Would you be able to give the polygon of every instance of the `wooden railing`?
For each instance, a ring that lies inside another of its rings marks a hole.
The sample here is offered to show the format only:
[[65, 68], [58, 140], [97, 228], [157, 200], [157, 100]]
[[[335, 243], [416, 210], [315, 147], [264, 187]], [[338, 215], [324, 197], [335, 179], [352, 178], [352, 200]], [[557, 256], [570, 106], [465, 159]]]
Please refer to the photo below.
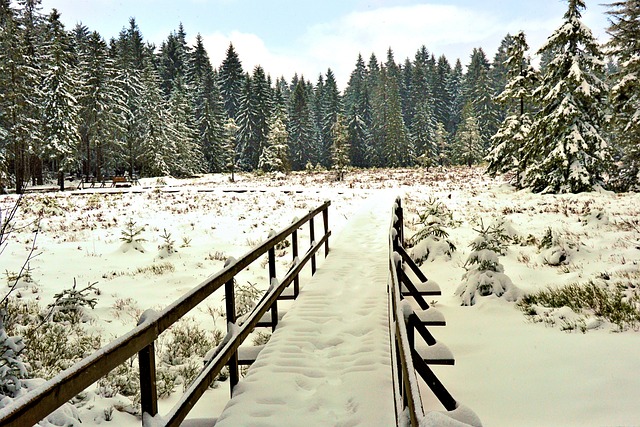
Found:
[[[431, 284], [404, 248], [404, 239], [403, 212], [401, 199], [397, 197], [392, 210], [392, 218], [389, 235], [389, 259], [390, 279], [389, 283], [390, 329], [392, 340], [392, 355], [394, 363], [395, 400], [398, 425], [405, 424], [401, 421], [408, 413], [410, 425], [414, 427], [421, 425], [421, 421], [425, 416], [418, 379], [418, 374], [441, 403], [447, 411], [455, 411], [459, 405], [428, 365], [454, 365], [454, 359], [448, 349], [436, 341], [426, 326], [445, 326], [444, 317], [427, 303], [423, 296], [428, 295], [441, 295], [438, 286]], [[419, 334], [427, 348], [426, 352], [416, 347], [415, 332]], [[405, 296], [413, 298], [419, 309], [405, 300]], [[429, 348], [436, 349], [430, 355]], [[411, 278], [407, 270], [416, 278]]]
[[[265, 323], [275, 329], [278, 321], [277, 301], [283, 292], [290, 284], [294, 283], [293, 296], [298, 296], [298, 275], [305, 265], [311, 260], [312, 275], [316, 269], [316, 254], [324, 244], [325, 257], [329, 251], [328, 209], [331, 204], [327, 201], [278, 233], [274, 233], [264, 242], [236, 260], [228, 259], [223, 269], [211, 276], [160, 312], [148, 310], [141, 316], [137, 327], [30, 392], [0, 410], [0, 425], [22, 427], [34, 425], [118, 366], [138, 354], [141, 394], [142, 424], [157, 426], [178, 426], [224, 367], [229, 365], [231, 393], [238, 382], [238, 350], [240, 346], [258, 324], [265, 325], [261, 319], [271, 310], [271, 320]], [[188, 388], [178, 403], [165, 416], [153, 418], [158, 414], [156, 383], [155, 343], [158, 336], [214, 292], [223, 287], [225, 291], [228, 331], [223, 341], [216, 349], [201, 372]], [[270, 287], [251, 313], [240, 322], [236, 317], [234, 299], [234, 277], [266, 253], [268, 257]], [[288, 272], [279, 281], [276, 275], [275, 246], [291, 236], [293, 262]], [[300, 258], [298, 251], [298, 229], [309, 223], [310, 246], [306, 253]], [[319, 240], [315, 240], [314, 218], [322, 213], [324, 233]]]

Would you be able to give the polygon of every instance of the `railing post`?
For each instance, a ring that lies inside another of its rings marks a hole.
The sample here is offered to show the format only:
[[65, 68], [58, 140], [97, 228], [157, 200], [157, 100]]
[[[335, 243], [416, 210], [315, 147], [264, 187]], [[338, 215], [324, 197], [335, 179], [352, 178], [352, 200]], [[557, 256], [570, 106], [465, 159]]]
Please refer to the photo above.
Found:
[[[298, 238], [297, 229], [292, 232], [292, 257], [294, 264], [298, 258]], [[299, 293], [299, 275], [294, 276], [294, 298], [297, 298]]]
[[[324, 230], [324, 234], [325, 236], [328, 232], [329, 228], [328, 215], [328, 206], [322, 211], [323, 219]], [[329, 242], [328, 238], [325, 242], [325, 257], [327, 257], [329, 252]]]
[[[231, 325], [236, 322], [235, 297], [234, 287], [235, 279], [233, 278], [225, 282], [225, 300], [227, 323], [227, 333], [231, 332]], [[233, 395], [233, 389], [239, 381], [238, 355], [237, 350], [228, 361], [230, 387], [230, 394]], [[228, 258], [225, 264], [225, 268], [235, 261], [233, 258]]]
[[[275, 251], [275, 247], [273, 247], [268, 250], [269, 280], [270, 287], [276, 278], [276, 268]], [[275, 331], [278, 321], [278, 315], [277, 298], [273, 303], [271, 307], [271, 311], [272, 331]], [[275, 232], [271, 232], [269, 236], [275, 235]]]
[[[158, 412], [157, 397], [156, 376], [155, 353], [154, 342], [144, 348], [138, 353], [138, 357], [140, 377], [141, 399], [141, 409], [143, 414], [146, 413], [152, 417], [156, 416]], [[144, 424], [144, 416], [143, 418], [143, 426]]]
[[[310, 246], [313, 247], [315, 243], [315, 232], [314, 223], [314, 219], [313, 217], [309, 219], [310, 233]], [[312, 275], [315, 274], [316, 270], [316, 259], [315, 254], [314, 252], [311, 259]]]

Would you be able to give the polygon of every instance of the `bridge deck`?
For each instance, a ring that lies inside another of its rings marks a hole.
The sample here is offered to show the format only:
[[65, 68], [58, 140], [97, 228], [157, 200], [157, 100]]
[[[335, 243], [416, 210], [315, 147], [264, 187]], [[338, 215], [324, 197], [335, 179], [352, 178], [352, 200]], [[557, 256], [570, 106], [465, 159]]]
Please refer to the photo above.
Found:
[[388, 324], [387, 280], [388, 274], [388, 231], [389, 213], [385, 207], [391, 206], [392, 197], [378, 195], [368, 200], [340, 234], [333, 239], [329, 255], [311, 280], [302, 289], [298, 298], [289, 310], [247, 374], [236, 387], [233, 396], [216, 422], [215, 427], [260, 426], [390, 426], [395, 424], [395, 415]]

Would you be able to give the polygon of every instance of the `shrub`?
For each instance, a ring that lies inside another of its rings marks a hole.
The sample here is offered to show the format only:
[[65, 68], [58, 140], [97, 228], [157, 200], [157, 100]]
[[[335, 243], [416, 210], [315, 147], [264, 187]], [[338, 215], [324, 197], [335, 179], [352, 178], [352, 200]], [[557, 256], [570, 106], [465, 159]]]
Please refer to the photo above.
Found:
[[535, 306], [541, 306], [547, 308], [556, 309], [567, 307], [577, 313], [583, 313], [590, 314], [608, 321], [617, 326], [620, 331], [632, 328], [637, 328], [640, 324], [640, 298], [636, 293], [630, 297], [624, 294], [619, 286], [612, 289], [605, 284], [599, 285], [592, 280], [584, 284], [573, 283], [559, 288], [550, 288], [525, 296], [518, 304], [519, 308], [527, 315], [535, 317], [538, 313]]
[[31, 325], [20, 329], [26, 343], [24, 358], [30, 365], [32, 376], [47, 379], [51, 378], [101, 347], [101, 339], [99, 335], [89, 334], [78, 325], [71, 325], [54, 322], [45, 322], [38, 325]]
[[198, 326], [195, 322], [187, 320], [181, 320], [171, 327], [169, 343], [162, 355], [162, 361], [170, 365], [180, 365], [186, 363], [187, 360], [194, 355], [203, 358], [205, 355], [213, 346], [212, 342], [205, 330]]

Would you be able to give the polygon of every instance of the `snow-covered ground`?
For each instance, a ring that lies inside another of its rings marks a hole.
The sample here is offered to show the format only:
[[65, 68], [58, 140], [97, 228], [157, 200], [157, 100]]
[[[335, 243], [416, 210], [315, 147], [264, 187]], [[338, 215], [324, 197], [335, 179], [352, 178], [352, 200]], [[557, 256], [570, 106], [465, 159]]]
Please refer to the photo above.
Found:
[[[452, 222], [445, 227], [457, 249], [450, 258], [442, 255], [423, 264], [422, 270], [442, 288], [443, 296], [434, 298], [436, 307], [446, 315], [447, 327], [430, 328], [435, 337], [452, 349], [457, 365], [432, 368], [454, 397], [475, 411], [485, 426], [557, 426], [640, 425], [640, 375], [640, 337], [636, 327], [618, 333], [615, 325], [565, 310], [550, 311], [535, 323], [513, 304], [493, 296], [480, 298], [474, 307], [461, 307], [456, 291], [465, 272], [464, 265], [481, 218], [485, 224], [498, 217], [508, 221], [520, 244], [511, 243], [500, 261], [513, 284], [525, 294], [544, 288], [604, 279], [627, 281], [637, 289], [640, 234], [638, 219], [640, 197], [635, 194], [592, 193], [576, 195], [535, 195], [483, 177], [480, 169], [369, 171], [347, 175], [346, 182], [332, 183], [327, 174], [294, 174], [284, 177], [241, 175], [236, 183], [230, 183], [226, 176], [210, 175], [194, 180], [143, 180], [142, 186], [112, 194], [110, 189], [28, 195], [19, 220], [24, 223], [44, 211], [36, 243], [38, 255], [30, 264], [30, 281], [22, 281], [17, 293], [22, 299], [37, 299], [45, 307], [61, 290], [96, 282], [96, 308], [87, 312], [91, 319], [82, 326], [102, 337], [103, 343], [131, 329], [144, 309], [164, 307], [201, 280], [221, 268], [227, 256], [239, 256], [268, 235], [270, 229], [280, 230], [299, 215], [329, 199], [332, 252], [340, 254], [351, 244], [349, 221], [369, 202], [389, 218], [391, 194], [404, 196], [407, 237], [418, 227], [410, 225], [430, 197], [439, 199], [452, 213]], [[89, 390], [78, 406], [83, 425], [139, 425], [139, 419], [128, 413], [127, 397], [103, 397], [95, 390]], [[15, 232], [0, 259], [2, 272], [17, 273], [33, 241], [32, 227]], [[207, 392], [190, 416], [197, 418], [216, 418], [228, 402], [228, 387], [224, 382]], [[223, 306], [222, 295], [215, 294], [189, 317], [209, 333], [226, 328], [217, 308]], [[528, 242], [541, 239], [550, 226], [566, 250], [566, 262], [556, 267], [544, 262], [552, 255]], [[244, 271], [238, 283], [263, 290], [268, 288], [266, 262]], [[143, 227], [139, 250], [120, 240], [130, 220]], [[370, 245], [386, 245], [386, 223], [371, 222]], [[302, 397], [294, 386], [283, 384], [279, 392], [285, 400], [298, 402]], [[167, 411], [178, 398], [183, 386], [178, 382], [172, 395], [160, 401], [160, 412]], [[319, 425], [312, 411], [300, 412], [299, 424]], [[278, 271], [283, 272], [291, 260], [287, 248], [281, 249]], [[442, 410], [424, 388], [423, 395], [426, 409]], [[366, 425], [383, 425], [378, 418], [366, 419], [362, 412], [354, 419]], [[326, 400], [324, 406], [338, 405], [340, 394]], [[6, 208], [16, 196], [2, 196], [0, 203]], [[370, 261], [364, 251], [358, 267], [362, 268]], [[288, 307], [292, 313], [303, 309], [294, 302]], [[329, 365], [318, 371], [331, 378]], [[317, 275], [326, 274], [320, 261]], [[339, 323], [329, 333], [340, 334]], [[173, 241], [173, 251], [167, 250], [167, 241]], [[306, 272], [301, 285], [310, 281]], [[301, 241], [309, 238], [303, 229]], [[288, 405], [275, 405], [283, 411]], [[247, 379], [261, 375], [249, 373]]]

